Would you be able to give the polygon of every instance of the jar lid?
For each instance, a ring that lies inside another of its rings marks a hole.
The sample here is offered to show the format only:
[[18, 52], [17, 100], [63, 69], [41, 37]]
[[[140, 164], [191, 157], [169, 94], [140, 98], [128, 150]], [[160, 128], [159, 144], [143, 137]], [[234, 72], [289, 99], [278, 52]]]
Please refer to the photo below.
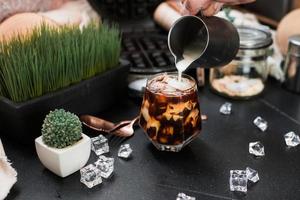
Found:
[[271, 45], [273, 41], [272, 38], [271, 34], [269, 31], [257, 29], [255, 28], [242, 26], [237, 28], [239, 34], [240, 40], [240, 49], [255, 49], [267, 47]]
[[289, 37], [289, 47], [288, 54], [291, 54], [296, 56], [300, 56], [300, 35], [296, 35]]

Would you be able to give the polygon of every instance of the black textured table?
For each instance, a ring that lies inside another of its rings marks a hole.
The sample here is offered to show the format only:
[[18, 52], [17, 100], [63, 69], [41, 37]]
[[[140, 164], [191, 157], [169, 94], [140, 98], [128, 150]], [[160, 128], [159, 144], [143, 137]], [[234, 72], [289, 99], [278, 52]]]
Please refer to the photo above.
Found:
[[[115, 169], [114, 176], [109, 180], [104, 180], [102, 185], [89, 189], [79, 182], [81, 176], [78, 172], [66, 178], [59, 178], [44, 168], [39, 161], [34, 149], [28, 149], [28, 147], [21, 147], [6, 140], [3, 141], [7, 153], [18, 173], [18, 181], [7, 199], [73, 199], [138, 200], [175, 200], [178, 193], [182, 192], [200, 199], [300, 199], [300, 146], [290, 149], [286, 147], [283, 136], [287, 131], [294, 131], [300, 134], [300, 96], [287, 92], [274, 83], [268, 85], [264, 95], [253, 100], [247, 101], [233, 101], [233, 114], [229, 116], [220, 115], [218, 110], [221, 104], [228, 100], [213, 94], [206, 88], [199, 91], [202, 113], [208, 115], [208, 121], [203, 122], [203, 131], [199, 137], [179, 153], [158, 152], [147, 139], [141, 129], [136, 129], [135, 136], [126, 141], [131, 144], [134, 151], [132, 159], [127, 161], [118, 158], [116, 154], [121, 141], [111, 140], [111, 154], [115, 159]], [[258, 170], [261, 180], [249, 189], [248, 194], [243, 197], [229, 191], [229, 169], [244, 169], [248, 166]], [[139, 111], [139, 103], [129, 100], [124, 100], [118, 106], [111, 110], [100, 115], [113, 121], [129, 119], [137, 115]], [[256, 158], [248, 153], [248, 143], [259, 140], [264, 144], [266, 155], [261, 158]], [[264, 133], [259, 131], [252, 123], [253, 119], [259, 115], [269, 122], [269, 129]], [[93, 153], [89, 162], [97, 160]]]

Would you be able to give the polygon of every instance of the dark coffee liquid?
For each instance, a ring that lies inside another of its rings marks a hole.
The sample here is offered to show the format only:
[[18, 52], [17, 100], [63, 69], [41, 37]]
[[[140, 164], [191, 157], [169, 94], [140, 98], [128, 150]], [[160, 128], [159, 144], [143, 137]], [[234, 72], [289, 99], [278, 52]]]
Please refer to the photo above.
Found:
[[[190, 87], [184, 90], [176, 89], [171, 92], [168, 83], [163, 81], [166, 77], [158, 77], [149, 83], [144, 95], [144, 99], [141, 110], [140, 120], [140, 124], [152, 141], [160, 144], [169, 145], [179, 145], [184, 143], [198, 134], [201, 129], [201, 120], [197, 92], [193, 82], [186, 78], [182, 78], [189, 83]], [[174, 79], [177, 80], [178, 76]]]

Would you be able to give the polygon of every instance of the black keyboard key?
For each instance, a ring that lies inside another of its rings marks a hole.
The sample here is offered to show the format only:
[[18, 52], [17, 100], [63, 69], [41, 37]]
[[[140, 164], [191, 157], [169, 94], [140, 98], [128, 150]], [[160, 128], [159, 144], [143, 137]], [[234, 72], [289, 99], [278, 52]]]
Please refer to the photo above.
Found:
[[165, 61], [163, 57], [159, 56], [161, 57], [156, 57], [155, 60], [156, 62], [160, 62]]
[[150, 55], [154, 58], [159, 57], [162, 55], [160, 52], [159, 52], [155, 52]]
[[162, 62], [158, 62], [158, 67], [164, 67], [168, 64], [164, 61], [160, 61]]
[[155, 46], [151, 44], [152, 45], [147, 45], [147, 49], [151, 50], [155, 50], [157, 48]]
[[165, 55], [169, 57], [170, 56], [174, 56], [170, 53], [172, 52], [167, 51], [166, 53], [165, 51]]
[[139, 68], [146, 68], [146, 65], [143, 63], [139, 63], [141, 64], [137, 64], [136, 67]]
[[168, 49], [167, 41], [166, 41], [158, 40], [160, 41], [156, 41], [157, 46], [161, 49], [164, 50]]
[[119, 15], [122, 16], [127, 16], [128, 14], [127, 10], [124, 8], [120, 8], [118, 11]]
[[141, 58], [137, 58], [139, 59], [135, 59], [134, 62], [137, 64], [144, 63], [143, 59]]
[[168, 48], [169, 48], [167, 44], [164, 44], [159, 46], [161, 50], [168, 50]]
[[132, 52], [136, 50], [137, 49], [133, 46], [129, 46], [128, 48], [127, 46], [127, 50], [130, 52]]
[[135, 53], [130, 56], [134, 59], [137, 59], [141, 57], [142, 56], [138, 53]]
[[134, 43], [131, 41], [124, 41], [123, 43], [125, 44], [123, 45], [127, 47], [128, 46], [134, 46]]
[[121, 59], [125, 60], [129, 60], [129, 57], [126, 55], [121, 55]]
[[146, 8], [144, 7], [138, 7], [137, 9], [136, 7], [136, 12], [137, 16], [144, 16], [148, 14]]

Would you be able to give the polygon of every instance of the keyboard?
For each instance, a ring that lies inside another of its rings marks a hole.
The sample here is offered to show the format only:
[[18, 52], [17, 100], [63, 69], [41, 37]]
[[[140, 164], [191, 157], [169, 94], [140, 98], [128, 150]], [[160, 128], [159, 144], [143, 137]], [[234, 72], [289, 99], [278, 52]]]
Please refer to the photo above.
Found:
[[130, 72], [140, 74], [152, 74], [162, 72], [167, 72], [175, 70], [174, 59], [173, 55], [169, 52], [167, 41], [167, 34], [162, 34], [157, 31], [153, 29], [154, 30], [145, 30], [126, 32], [122, 33], [122, 58], [130, 61], [132, 65]]

